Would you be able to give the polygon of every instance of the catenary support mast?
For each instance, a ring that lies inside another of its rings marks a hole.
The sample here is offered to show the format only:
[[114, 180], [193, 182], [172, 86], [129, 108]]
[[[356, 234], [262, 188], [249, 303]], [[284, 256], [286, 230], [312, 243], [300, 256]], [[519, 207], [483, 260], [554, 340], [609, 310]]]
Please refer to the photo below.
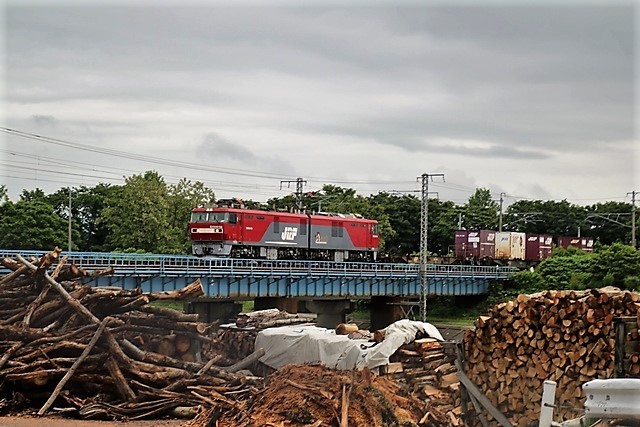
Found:
[[421, 289], [420, 296], [420, 313], [422, 321], [426, 321], [427, 307], [427, 293], [428, 285], [427, 274], [428, 248], [428, 188], [430, 179], [433, 180], [433, 177], [442, 177], [444, 182], [444, 174], [432, 174], [424, 173], [416, 179], [422, 183], [421, 200], [420, 235], [420, 285]]

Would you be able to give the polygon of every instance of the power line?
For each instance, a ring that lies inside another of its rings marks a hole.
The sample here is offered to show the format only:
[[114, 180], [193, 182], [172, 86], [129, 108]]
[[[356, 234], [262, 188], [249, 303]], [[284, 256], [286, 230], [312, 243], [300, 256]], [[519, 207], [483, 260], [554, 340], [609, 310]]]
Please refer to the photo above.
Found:
[[[258, 178], [275, 179], [285, 179], [285, 174], [230, 168], [215, 166], [205, 166], [196, 163], [165, 159], [163, 158], [126, 152], [117, 150], [98, 147], [40, 135], [5, 127], [0, 127], [0, 131], [15, 136], [39, 141], [55, 145], [91, 152], [123, 158], [168, 166], [182, 167], [217, 173]], [[326, 181], [342, 184], [398, 184], [410, 182], [393, 180], [388, 181], [380, 180], [359, 180], [337, 179], [326, 177], [310, 177], [309, 180]]]
[[209, 167], [194, 163], [165, 159], [152, 156], [148, 156], [116, 150], [97, 147], [44, 136], [21, 131], [9, 128], [0, 127], [0, 131], [16, 136], [39, 141], [65, 147], [123, 158], [168, 166], [175, 166], [225, 174], [273, 179], [282, 177], [280, 175], [271, 173], [250, 171], [246, 170], [220, 167]]

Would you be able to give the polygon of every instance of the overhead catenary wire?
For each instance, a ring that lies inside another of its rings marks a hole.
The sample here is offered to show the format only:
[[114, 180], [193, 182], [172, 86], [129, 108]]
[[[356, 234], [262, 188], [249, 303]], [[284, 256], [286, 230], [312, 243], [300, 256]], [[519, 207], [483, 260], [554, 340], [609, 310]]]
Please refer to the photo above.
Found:
[[[277, 179], [287, 179], [290, 174], [248, 170], [244, 169], [227, 168], [218, 166], [205, 166], [201, 164], [168, 159], [152, 156], [133, 153], [117, 150], [104, 148], [36, 134], [5, 127], [0, 127], [0, 131], [10, 135], [34, 140], [75, 149], [119, 157], [128, 159], [169, 166], [183, 167], [200, 170], [232, 175], [260, 178]], [[310, 180], [325, 181], [330, 181], [342, 184], [397, 184], [411, 182], [394, 180], [387, 181], [383, 180], [359, 180], [337, 179], [326, 177], [309, 177]]]
[[[122, 151], [64, 140], [6, 127], [0, 127], [0, 131], [8, 135], [37, 141], [78, 150], [96, 153], [131, 160], [183, 169], [229, 175], [272, 180], [275, 182], [292, 177], [291, 173], [269, 172], [254, 170], [230, 168], [176, 160]], [[350, 179], [344, 179], [333, 177], [322, 177], [305, 175], [305, 179], [310, 183], [309, 187], [314, 188], [313, 183], [319, 184], [319, 190], [326, 184], [357, 186], [372, 186], [379, 192], [388, 192], [393, 190], [382, 188], [386, 185], [392, 186], [412, 184], [416, 183], [410, 180]], [[191, 180], [201, 181], [207, 185], [213, 183], [216, 191], [240, 191], [253, 195], [281, 195], [276, 186], [201, 179], [184, 177]], [[447, 183], [433, 183], [434, 187], [470, 194], [474, 193], [478, 188], [449, 182]], [[92, 173], [82, 175], [87, 178], [102, 179], [121, 182], [122, 179], [98, 177], [95, 172], [114, 174], [116, 173], [95, 168], [84, 167], [76, 163], [68, 162], [66, 164], [81, 170], [86, 170]], [[569, 201], [577, 202], [582, 201], [598, 201], [625, 200], [622, 195], [613, 197], [562, 199]], [[511, 195], [506, 196], [515, 200], [540, 200], [539, 198]], [[136, 173], [140, 172], [129, 169], [116, 168], [109, 165], [110, 169]], [[34, 180], [33, 177], [10, 176], [4, 175], [9, 178]], [[25, 155], [14, 150], [0, 150], [6, 153], [18, 155]], [[465, 202], [461, 199], [448, 199], [454, 202]], [[56, 159], [59, 165], [63, 165], [62, 159]], [[163, 174], [163, 177], [177, 176]], [[370, 187], [366, 191], [375, 192]], [[64, 174], [60, 171], [50, 173]], [[56, 182], [53, 180], [48, 180], [44, 182]], [[48, 162], [54, 159], [47, 157]], [[258, 189], [264, 191], [254, 191]]]

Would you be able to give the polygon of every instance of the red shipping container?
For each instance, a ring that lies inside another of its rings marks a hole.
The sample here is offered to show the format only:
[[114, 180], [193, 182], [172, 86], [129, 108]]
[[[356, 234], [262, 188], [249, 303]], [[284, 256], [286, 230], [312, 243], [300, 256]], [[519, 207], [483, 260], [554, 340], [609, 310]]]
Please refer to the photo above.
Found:
[[480, 252], [480, 231], [469, 231], [467, 241], [468, 245], [467, 246], [468, 258], [472, 258], [475, 259], [479, 258]]
[[468, 234], [468, 230], [458, 230], [454, 232], [454, 250], [456, 259], [462, 260], [467, 258]]
[[537, 234], [527, 234], [525, 258], [528, 261], [540, 261], [547, 258], [551, 255], [552, 245], [553, 240], [551, 235]]
[[496, 232], [489, 230], [481, 230], [479, 233], [480, 240], [479, 241], [480, 245], [479, 252], [479, 259], [489, 259], [494, 257], [495, 253], [495, 240]]
[[572, 246], [577, 248], [581, 248], [580, 242], [581, 238], [580, 237], [568, 236], [561, 236], [559, 237], [558, 238], [558, 246], [562, 248], [566, 249], [570, 246]]
[[594, 240], [592, 237], [581, 237], [580, 240], [580, 248], [584, 251], [589, 252], [593, 252]]

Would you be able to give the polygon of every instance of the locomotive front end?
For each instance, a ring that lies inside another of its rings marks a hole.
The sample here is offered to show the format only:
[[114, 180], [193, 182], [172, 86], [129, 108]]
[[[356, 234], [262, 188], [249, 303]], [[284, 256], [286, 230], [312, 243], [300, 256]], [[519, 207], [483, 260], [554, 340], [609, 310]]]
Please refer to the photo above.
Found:
[[189, 228], [190, 236], [192, 243], [192, 254], [198, 256], [203, 256], [207, 255], [214, 256], [227, 256], [231, 253], [232, 245], [228, 243], [225, 238], [226, 228], [230, 224], [231, 214], [228, 212], [217, 212], [212, 208], [195, 208], [192, 212]]

